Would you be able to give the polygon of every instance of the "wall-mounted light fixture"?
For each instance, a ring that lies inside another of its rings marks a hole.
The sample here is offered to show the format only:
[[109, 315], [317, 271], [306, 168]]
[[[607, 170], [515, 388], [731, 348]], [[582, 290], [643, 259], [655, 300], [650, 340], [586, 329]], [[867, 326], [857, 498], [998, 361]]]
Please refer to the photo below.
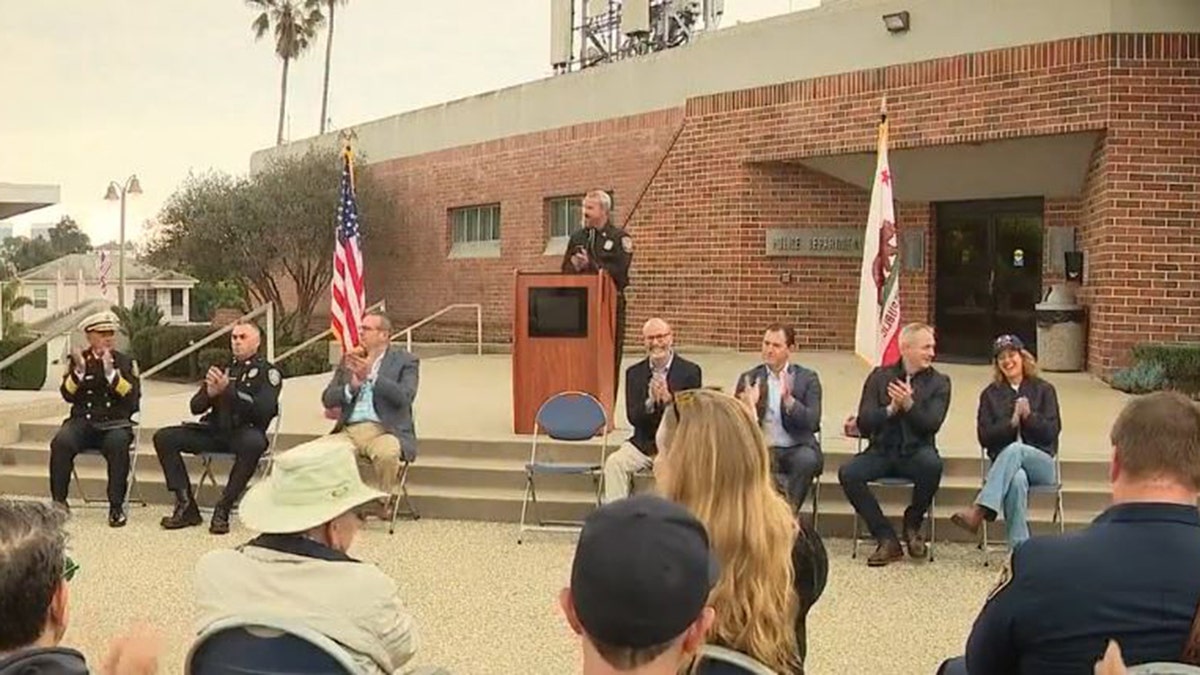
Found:
[[883, 15], [882, 19], [887, 29], [891, 33], [898, 33], [907, 32], [910, 27], [910, 14], [907, 10], [899, 12]]

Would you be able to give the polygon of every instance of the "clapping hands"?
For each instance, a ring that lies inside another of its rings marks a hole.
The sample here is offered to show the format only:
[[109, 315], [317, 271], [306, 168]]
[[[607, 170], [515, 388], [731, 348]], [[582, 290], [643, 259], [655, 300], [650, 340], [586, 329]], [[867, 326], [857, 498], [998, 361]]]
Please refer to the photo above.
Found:
[[228, 387], [229, 381], [227, 371], [212, 365], [207, 372], [205, 378], [205, 387], [207, 395], [211, 398], [220, 395]]

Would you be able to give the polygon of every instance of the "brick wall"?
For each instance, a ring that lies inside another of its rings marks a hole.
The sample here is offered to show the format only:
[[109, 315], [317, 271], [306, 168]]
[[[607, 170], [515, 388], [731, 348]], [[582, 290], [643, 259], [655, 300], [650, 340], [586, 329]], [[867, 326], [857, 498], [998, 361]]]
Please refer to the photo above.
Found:
[[[397, 195], [398, 222], [379, 230], [368, 256], [368, 288], [373, 300], [382, 292], [401, 326], [453, 302], [483, 302], [487, 340], [509, 339], [513, 270], [556, 270], [559, 257], [542, 255], [546, 237], [545, 199], [601, 187], [616, 190], [617, 222], [627, 221], [635, 243], [627, 337], [635, 341], [641, 321], [655, 314], [673, 319], [681, 342], [753, 348], [765, 323], [783, 319], [798, 324], [802, 346], [844, 349], [852, 345], [859, 261], [852, 258], [765, 258], [763, 230], [772, 227], [863, 227], [869, 205], [867, 192], [802, 167], [804, 157], [874, 150], [879, 101], [887, 95], [893, 148], [921, 147], [1093, 130], [1101, 133], [1080, 197], [1046, 201], [1046, 227], [1075, 225], [1086, 257], [1086, 283], [1080, 293], [1090, 312], [1089, 368], [1104, 373], [1126, 362], [1129, 346], [1141, 339], [1200, 339], [1200, 193], [1200, 135], [1195, 102], [1200, 100], [1200, 35], [1172, 36], [1095, 36], [941, 59], [694, 98], [678, 109], [531, 134], [377, 164], [373, 168]], [[449, 260], [448, 208], [492, 202], [502, 203], [501, 258]], [[907, 318], [929, 320], [934, 313], [934, 210], [930, 204], [899, 204], [899, 226], [924, 230], [925, 269], [902, 273], [902, 300]], [[439, 323], [417, 338], [473, 336], [474, 322], [469, 315]]]

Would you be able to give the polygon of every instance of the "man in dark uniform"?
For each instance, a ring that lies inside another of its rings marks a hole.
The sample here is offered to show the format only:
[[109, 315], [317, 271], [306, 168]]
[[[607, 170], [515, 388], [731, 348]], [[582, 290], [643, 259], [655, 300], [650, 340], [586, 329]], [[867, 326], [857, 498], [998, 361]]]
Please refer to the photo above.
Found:
[[[1035, 537], [1019, 545], [1011, 555], [975, 623], [967, 644], [965, 666], [972, 675], [1027, 673], [1056, 674], [1093, 672], [1093, 665], [1103, 657], [1109, 639], [1117, 641], [1127, 664], [1181, 661], [1200, 599], [1200, 515], [1196, 508], [1200, 476], [1200, 408], [1176, 393], [1160, 392], [1132, 400], [1117, 418], [1110, 435], [1114, 450], [1110, 471], [1113, 504], [1083, 530], [1055, 537]], [[944, 663], [943, 673], [966, 673], [962, 658]]]
[[164, 529], [177, 529], [201, 524], [202, 520], [181, 453], [223, 452], [234, 456], [234, 463], [222, 496], [215, 508], [210, 526], [211, 534], [228, 533], [230, 512], [243, 493], [269, 444], [266, 433], [269, 424], [277, 414], [282, 377], [279, 371], [257, 352], [261, 339], [260, 332], [254, 324], [248, 322], [235, 325], [231, 333], [232, 360], [228, 368], [211, 367], [201, 388], [191, 399], [190, 406], [192, 414], [204, 414], [199, 422], [163, 428], [154, 435], [153, 443], [166, 478], [167, 487], [176, 495], [174, 514], [161, 520]]
[[132, 416], [139, 408], [140, 382], [136, 364], [129, 356], [113, 349], [119, 319], [113, 312], [105, 311], [87, 317], [81, 324], [89, 345], [85, 352], [73, 348], [60, 388], [61, 396], [71, 404], [70, 414], [50, 444], [50, 489], [53, 501], [65, 510], [75, 456], [86, 449], [99, 449], [107, 462], [108, 477], [109, 527], [123, 527], [127, 519], [125, 509], [131, 461], [130, 449], [133, 441]]
[[611, 198], [606, 192], [597, 190], [588, 193], [583, 200], [583, 227], [570, 236], [562, 263], [562, 271], [570, 273], [594, 273], [602, 269], [612, 276], [617, 292], [615, 339], [615, 363], [614, 388], [618, 383], [624, 344], [626, 301], [624, 292], [628, 282], [629, 267], [632, 259], [633, 239], [621, 228], [616, 227], [610, 222]]

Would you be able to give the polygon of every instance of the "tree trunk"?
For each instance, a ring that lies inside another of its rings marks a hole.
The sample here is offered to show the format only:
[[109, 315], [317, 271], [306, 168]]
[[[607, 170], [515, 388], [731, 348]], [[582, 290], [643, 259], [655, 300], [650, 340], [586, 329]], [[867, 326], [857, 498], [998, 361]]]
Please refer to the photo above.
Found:
[[287, 87], [290, 60], [286, 56], [283, 60], [281, 83], [280, 103], [277, 136], [277, 145], [282, 145], [284, 138], [284, 129], [286, 105]]
[[328, 4], [329, 10], [329, 20], [324, 71], [324, 80], [321, 113], [319, 129], [321, 134], [325, 133], [327, 121], [327, 112], [331, 66], [331, 59], [332, 45], [334, 33], [334, 17], [336, 0], [329, 0]]

